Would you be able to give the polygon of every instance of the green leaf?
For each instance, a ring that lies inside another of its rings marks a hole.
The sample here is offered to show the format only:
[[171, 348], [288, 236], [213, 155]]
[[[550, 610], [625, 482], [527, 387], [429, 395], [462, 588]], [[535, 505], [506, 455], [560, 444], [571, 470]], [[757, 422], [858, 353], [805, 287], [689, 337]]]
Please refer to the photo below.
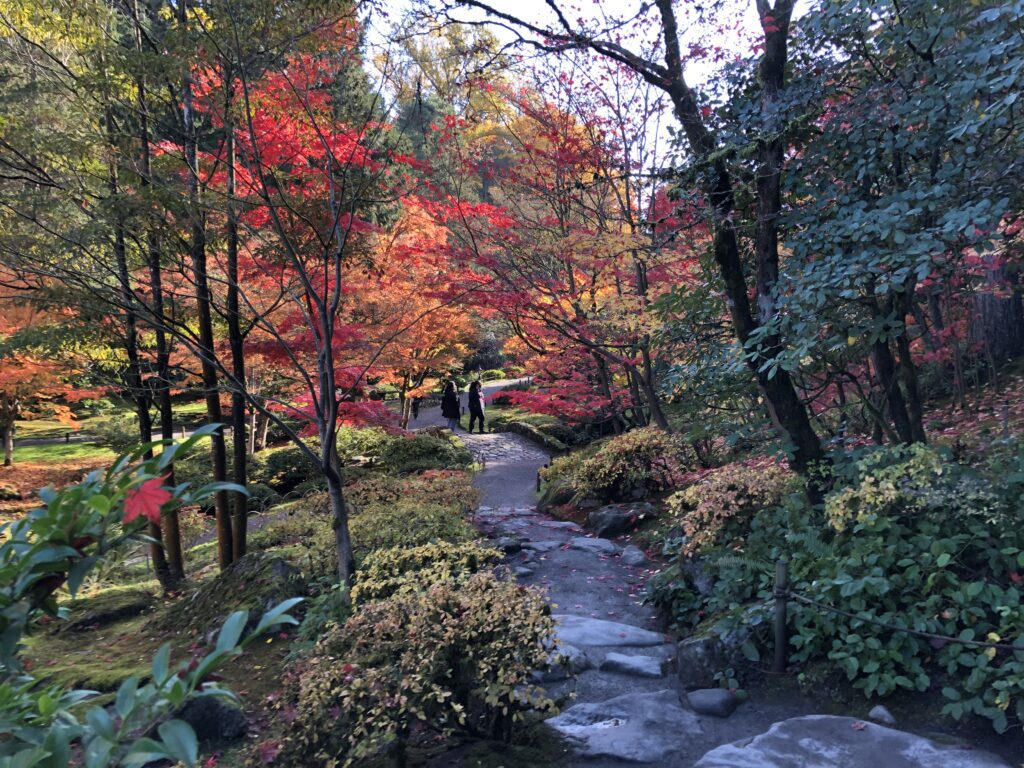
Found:
[[949, 564], [952, 558], [950, 554], [946, 553], [941, 553], [936, 560], [936, 565], [939, 567], [944, 567]]
[[754, 662], [759, 662], [761, 657], [758, 649], [752, 642], [748, 640], [741, 645], [741, 651], [747, 660]]
[[165, 643], [154, 656], [152, 664], [152, 676], [155, 683], [160, 684], [166, 680], [168, 673], [171, 647], [169, 643]]
[[122, 719], [126, 718], [134, 708], [136, 694], [138, 687], [139, 678], [134, 675], [124, 680], [118, 690], [115, 701], [115, 710]]
[[198, 756], [198, 745], [196, 736], [191, 726], [181, 720], [171, 720], [161, 724], [158, 728], [158, 733], [168, 754], [188, 766], [192, 766], [196, 763]]
[[221, 651], [226, 651], [235, 648], [240, 640], [248, 618], [248, 611], [242, 610], [232, 613], [224, 623], [219, 633], [216, 646], [216, 650]]

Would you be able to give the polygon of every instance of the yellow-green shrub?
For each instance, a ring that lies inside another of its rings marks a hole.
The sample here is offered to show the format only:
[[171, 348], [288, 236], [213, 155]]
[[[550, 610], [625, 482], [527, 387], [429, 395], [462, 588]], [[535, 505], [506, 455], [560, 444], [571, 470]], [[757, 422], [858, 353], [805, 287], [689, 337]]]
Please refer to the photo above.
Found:
[[673, 487], [687, 467], [695, 463], [691, 450], [679, 437], [654, 427], [648, 427], [631, 431], [613, 438], [602, 444], [595, 454], [581, 462], [572, 475], [572, 485], [577, 499], [596, 497], [605, 501], [624, 500], [634, 491], [659, 492]]
[[462, 582], [474, 574], [496, 563], [501, 559], [502, 553], [496, 549], [483, 547], [478, 542], [457, 545], [434, 543], [412, 548], [393, 548], [376, 550], [366, 556], [357, 574], [357, 580], [352, 592], [353, 602], [360, 603], [385, 599], [395, 595], [402, 595], [425, 590], [437, 584], [447, 582]]
[[680, 523], [686, 540], [682, 547], [682, 555], [688, 556], [710, 546], [735, 546], [744, 540], [754, 514], [761, 509], [779, 504], [795, 483], [793, 473], [777, 464], [750, 465], [742, 464], [730, 464], [714, 470], [689, 487], [670, 496], [667, 501], [667, 509]]
[[408, 498], [389, 504], [369, 507], [356, 511], [349, 521], [349, 529], [354, 548], [364, 554], [369, 551], [397, 547], [414, 547], [435, 542], [459, 543], [474, 540], [477, 535], [472, 526], [450, 507], [437, 504], [421, 503], [417, 498]]
[[317, 644], [311, 656], [294, 671], [292, 698], [296, 714], [287, 741], [288, 758], [308, 766], [334, 765], [372, 755], [394, 742], [400, 753], [414, 725], [422, 724], [444, 734], [466, 728], [509, 739], [512, 726], [530, 710], [554, 711], [554, 705], [541, 690], [529, 685], [531, 671], [546, 667], [555, 629], [546, 603], [540, 592], [480, 572], [462, 583], [444, 582], [428, 589], [365, 605], [342, 626], [330, 630]]

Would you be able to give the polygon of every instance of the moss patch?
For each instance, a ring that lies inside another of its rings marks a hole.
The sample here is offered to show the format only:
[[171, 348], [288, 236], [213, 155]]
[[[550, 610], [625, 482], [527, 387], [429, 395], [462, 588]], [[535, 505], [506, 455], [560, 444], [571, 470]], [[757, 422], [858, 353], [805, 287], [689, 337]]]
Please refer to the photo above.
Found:
[[114, 692], [123, 680], [132, 675], [148, 675], [152, 656], [165, 640], [164, 636], [147, 628], [148, 616], [138, 615], [132, 618], [112, 623], [101, 629], [90, 631], [73, 631], [39, 634], [28, 638], [26, 656], [31, 662], [35, 673], [52, 682], [72, 688], [81, 688], [105, 692]]
[[286, 599], [304, 594], [305, 588], [294, 567], [280, 558], [257, 552], [244, 556], [226, 570], [189, 591], [164, 611], [154, 616], [149, 626], [159, 631], [200, 635], [216, 629], [231, 612], [244, 609], [250, 611], [250, 620], [254, 623], [265, 610]]

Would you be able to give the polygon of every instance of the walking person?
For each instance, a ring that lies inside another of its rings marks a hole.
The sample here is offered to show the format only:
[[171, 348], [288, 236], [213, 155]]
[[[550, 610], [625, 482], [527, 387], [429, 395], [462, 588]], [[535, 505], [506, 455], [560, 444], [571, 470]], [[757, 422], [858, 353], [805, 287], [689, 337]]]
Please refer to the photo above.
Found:
[[441, 401], [441, 407], [442, 415], [447, 421], [448, 428], [455, 432], [456, 427], [460, 426], [461, 409], [458, 392], [454, 381], [448, 381], [445, 386]]
[[413, 421], [417, 420], [422, 399], [420, 396], [414, 396], [411, 401], [411, 413]]
[[482, 385], [479, 380], [475, 380], [470, 385], [468, 398], [470, 418], [468, 432], [472, 433], [476, 421], [479, 420], [480, 427], [479, 431], [482, 435], [485, 431], [484, 408], [484, 404], [482, 392]]

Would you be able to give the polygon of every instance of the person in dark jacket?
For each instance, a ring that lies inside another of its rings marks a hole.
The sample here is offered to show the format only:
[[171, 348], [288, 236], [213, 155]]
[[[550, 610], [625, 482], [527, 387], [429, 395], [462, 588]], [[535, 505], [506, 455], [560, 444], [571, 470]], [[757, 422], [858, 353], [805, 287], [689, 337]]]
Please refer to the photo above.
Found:
[[480, 427], [479, 431], [481, 434], [485, 432], [484, 411], [484, 405], [482, 393], [482, 386], [480, 381], [476, 380], [471, 383], [469, 390], [468, 399], [470, 418], [468, 432], [472, 433], [476, 421], [479, 420]]
[[460, 424], [461, 409], [459, 397], [454, 380], [446, 383], [441, 401], [441, 407], [442, 415], [447, 421], [447, 427], [454, 432]]
[[414, 396], [411, 401], [411, 414], [414, 421], [418, 419], [420, 407], [422, 401], [422, 397], [418, 396]]

